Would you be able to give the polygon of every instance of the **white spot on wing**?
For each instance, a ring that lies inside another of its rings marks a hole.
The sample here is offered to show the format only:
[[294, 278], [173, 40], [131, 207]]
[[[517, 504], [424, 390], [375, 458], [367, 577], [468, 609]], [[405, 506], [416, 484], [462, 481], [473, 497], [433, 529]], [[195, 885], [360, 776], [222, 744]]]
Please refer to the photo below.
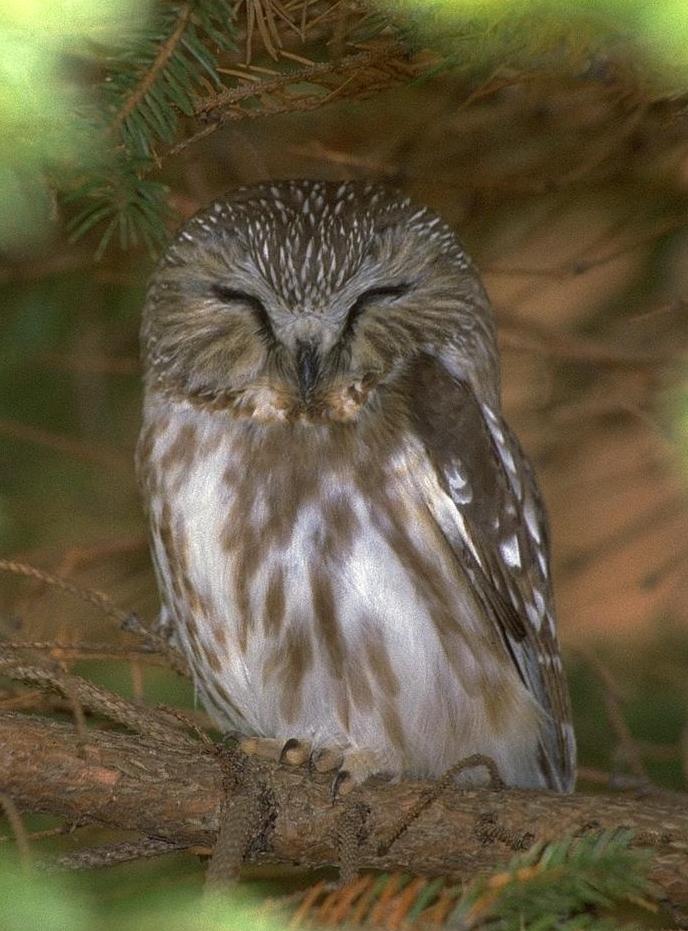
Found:
[[526, 602], [525, 605], [528, 618], [536, 632], [540, 630], [542, 619], [535, 606], [535, 605], [530, 602]]
[[545, 605], [544, 598], [542, 594], [538, 589], [533, 589], [533, 599], [539, 614], [542, 616], [544, 615], [544, 609]]
[[466, 477], [462, 475], [455, 463], [446, 471], [446, 478], [452, 498], [457, 504], [466, 504], [472, 502], [473, 494]]
[[501, 449], [504, 445], [504, 435], [498, 424], [497, 420], [493, 418], [490, 418], [487, 423], [488, 427], [493, 438]]
[[548, 568], [546, 555], [542, 549], [538, 548], [537, 551], [537, 557], [538, 561], [542, 574], [544, 578], [548, 578]]
[[518, 539], [516, 534], [513, 534], [500, 544], [500, 551], [505, 562], [510, 568], [521, 568], [521, 557]]
[[527, 528], [532, 538], [537, 544], [541, 544], [541, 536], [538, 518], [534, 503], [528, 495], [524, 501], [523, 512]]

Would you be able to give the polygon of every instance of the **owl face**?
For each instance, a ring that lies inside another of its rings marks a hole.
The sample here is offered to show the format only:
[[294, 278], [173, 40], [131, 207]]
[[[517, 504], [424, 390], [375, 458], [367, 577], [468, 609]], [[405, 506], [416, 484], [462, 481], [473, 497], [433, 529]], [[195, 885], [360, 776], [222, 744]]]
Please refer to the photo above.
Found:
[[167, 252], [153, 278], [144, 314], [143, 342], [148, 374], [162, 389], [202, 403], [226, 403], [236, 414], [264, 421], [355, 421], [380, 386], [392, 383], [419, 352], [454, 354], [465, 362], [481, 352], [481, 331], [491, 346], [491, 324], [480, 284], [452, 231], [428, 209], [415, 207], [408, 199], [377, 185], [295, 181], [247, 188], [215, 203], [187, 223]]

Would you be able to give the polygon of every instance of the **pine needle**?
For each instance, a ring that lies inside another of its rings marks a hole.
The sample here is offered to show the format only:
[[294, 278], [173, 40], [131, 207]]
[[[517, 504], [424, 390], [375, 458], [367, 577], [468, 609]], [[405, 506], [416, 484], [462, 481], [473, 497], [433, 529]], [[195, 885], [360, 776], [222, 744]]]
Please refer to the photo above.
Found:
[[305, 891], [288, 927], [372, 927], [390, 929], [419, 929], [444, 926], [469, 931], [484, 928], [494, 931], [521, 931], [525, 928], [546, 931], [611, 930], [619, 925], [599, 915], [600, 911], [611, 914], [616, 907], [628, 903], [652, 912], [658, 909], [652, 900], [653, 888], [647, 878], [648, 856], [646, 851], [631, 846], [633, 838], [631, 831], [609, 831], [583, 837], [568, 837], [546, 844], [537, 844], [491, 875], [477, 879], [466, 888], [449, 879], [407, 876], [399, 873], [360, 877], [352, 883], [333, 889], [322, 882]]

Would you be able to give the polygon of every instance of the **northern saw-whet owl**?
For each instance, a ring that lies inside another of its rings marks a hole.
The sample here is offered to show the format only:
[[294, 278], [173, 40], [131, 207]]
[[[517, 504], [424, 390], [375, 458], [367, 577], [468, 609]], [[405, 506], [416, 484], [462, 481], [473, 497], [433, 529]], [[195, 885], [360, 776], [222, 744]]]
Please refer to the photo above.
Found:
[[243, 746], [299, 763], [308, 752], [317, 770], [336, 769], [342, 790], [376, 773], [435, 778], [460, 759], [479, 752], [492, 758], [507, 785], [571, 791], [575, 776], [575, 745], [555, 626], [546, 517], [531, 467], [501, 413], [499, 366], [491, 308], [477, 273], [451, 229], [433, 212], [378, 184], [303, 180], [249, 186], [215, 202], [187, 222], [163, 256], [149, 286], [142, 331], [146, 397], [137, 464], [151, 526], [153, 557], [162, 600], [161, 626], [187, 656], [201, 700], [221, 729], [245, 736]]

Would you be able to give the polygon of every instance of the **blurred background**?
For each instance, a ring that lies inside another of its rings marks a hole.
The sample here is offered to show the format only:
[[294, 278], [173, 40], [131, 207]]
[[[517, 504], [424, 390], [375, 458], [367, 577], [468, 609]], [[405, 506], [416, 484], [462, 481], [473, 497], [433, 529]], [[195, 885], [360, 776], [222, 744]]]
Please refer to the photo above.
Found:
[[[680, 4], [656, 3], [654, 19], [640, 19], [643, 4], [515, 4], [523, 18], [507, 21], [490, 3], [371, 3], [246, 0], [230, 7], [226, 48], [209, 41], [217, 72], [195, 81], [188, 114], [179, 103], [172, 128], [136, 150], [135, 135], [126, 108], [159, 58], [163, 29], [143, 65], [125, 55], [127, 35], [140, 42], [157, 7], [108, 5], [107, 35], [92, 33], [91, 11], [68, 29], [47, 23], [37, 61], [54, 54], [51, 102], [22, 95], [38, 82], [35, 62], [19, 73], [0, 109], [7, 130], [0, 145], [4, 249], [0, 269], [0, 554], [108, 594], [118, 606], [153, 621], [157, 600], [132, 462], [141, 398], [137, 341], [140, 313], [156, 241], [113, 212], [136, 201], [105, 189], [119, 168], [107, 162], [111, 148], [148, 184], [159, 223], [169, 230], [218, 195], [238, 185], [277, 177], [366, 178], [388, 181], [439, 212], [456, 228], [484, 278], [499, 323], [505, 412], [535, 464], [550, 512], [559, 623], [572, 685], [584, 784], [604, 787], [632, 776], [680, 789], [688, 779], [688, 544], [686, 356], [688, 337], [688, 19]], [[7, 640], [68, 644], [73, 668], [138, 699], [193, 707], [192, 691], [172, 674], [141, 662], [91, 657], [79, 644], [122, 644], [124, 635], [90, 606], [39, 582], [0, 573], [0, 635]], [[0, 709], [37, 708], [44, 699], [0, 682]], [[107, 97], [111, 76], [131, 78], [119, 103]], [[76, 118], [67, 141], [59, 135], [60, 105]], [[5, 35], [16, 39], [20, 14], [7, 4]], [[630, 730], [625, 736], [614, 723], [615, 703]], [[189, 4], [161, 4], [179, 17]]]

